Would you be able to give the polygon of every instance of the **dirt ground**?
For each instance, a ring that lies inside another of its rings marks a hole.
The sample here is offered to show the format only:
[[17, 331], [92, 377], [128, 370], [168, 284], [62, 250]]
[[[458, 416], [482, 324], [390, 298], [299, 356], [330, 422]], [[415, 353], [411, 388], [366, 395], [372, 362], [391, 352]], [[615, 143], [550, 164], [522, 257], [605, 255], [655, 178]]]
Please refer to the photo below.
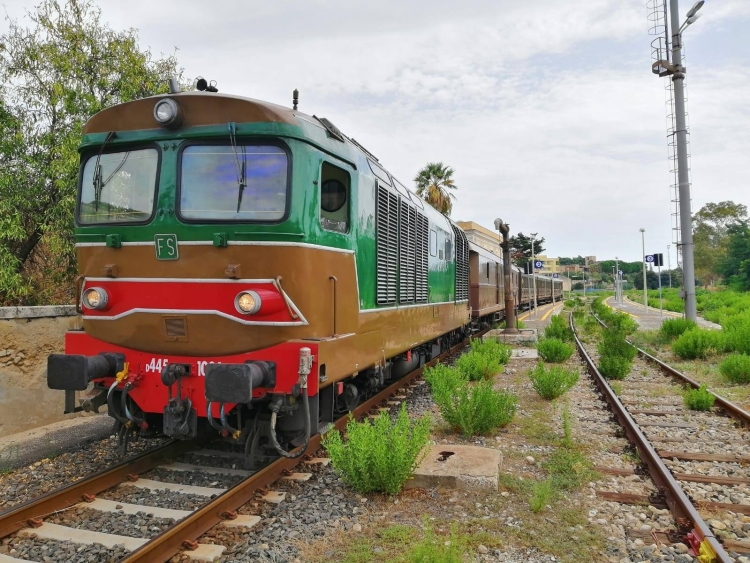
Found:
[[72, 417], [63, 415], [64, 401], [64, 392], [48, 390], [46, 383], [46, 362], [49, 354], [63, 351], [65, 331], [73, 327], [77, 321], [76, 317], [43, 318], [0, 320], [0, 437], [62, 420]]

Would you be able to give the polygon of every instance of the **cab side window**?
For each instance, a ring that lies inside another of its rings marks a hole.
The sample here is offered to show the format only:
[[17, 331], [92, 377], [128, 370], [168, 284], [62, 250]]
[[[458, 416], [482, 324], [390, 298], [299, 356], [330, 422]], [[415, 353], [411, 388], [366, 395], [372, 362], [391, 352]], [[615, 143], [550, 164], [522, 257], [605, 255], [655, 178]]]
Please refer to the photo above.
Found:
[[349, 231], [350, 201], [351, 190], [350, 183], [350, 176], [348, 172], [324, 161], [321, 170], [320, 195], [320, 221], [323, 228], [330, 231], [345, 233]]

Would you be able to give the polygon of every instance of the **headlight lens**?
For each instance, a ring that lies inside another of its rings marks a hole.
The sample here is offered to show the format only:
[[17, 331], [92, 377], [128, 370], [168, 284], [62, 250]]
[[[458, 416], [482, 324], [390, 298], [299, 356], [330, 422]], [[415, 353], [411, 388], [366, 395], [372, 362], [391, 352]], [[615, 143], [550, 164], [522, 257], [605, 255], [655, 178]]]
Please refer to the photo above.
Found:
[[261, 299], [257, 292], [253, 291], [245, 291], [238, 294], [235, 301], [236, 310], [243, 314], [253, 314], [259, 312], [261, 305]]
[[164, 98], [166, 99], [159, 100], [154, 107], [154, 116], [157, 122], [167, 127], [178, 127], [181, 121], [181, 114], [179, 106], [175, 101], [169, 98]]
[[85, 306], [90, 309], [100, 310], [106, 307], [108, 300], [108, 293], [102, 288], [96, 287], [87, 289], [83, 294], [82, 300], [84, 305]]

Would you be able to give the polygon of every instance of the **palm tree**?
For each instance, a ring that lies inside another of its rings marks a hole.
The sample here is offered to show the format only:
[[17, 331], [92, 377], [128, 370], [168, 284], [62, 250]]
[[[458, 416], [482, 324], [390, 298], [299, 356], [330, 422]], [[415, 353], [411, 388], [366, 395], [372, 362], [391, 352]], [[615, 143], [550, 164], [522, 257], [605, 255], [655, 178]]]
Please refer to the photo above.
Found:
[[442, 213], [446, 215], [450, 215], [455, 195], [449, 191], [457, 189], [453, 179], [454, 170], [441, 162], [429, 163], [423, 168], [418, 173], [414, 180], [417, 188], [416, 193], [428, 203]]

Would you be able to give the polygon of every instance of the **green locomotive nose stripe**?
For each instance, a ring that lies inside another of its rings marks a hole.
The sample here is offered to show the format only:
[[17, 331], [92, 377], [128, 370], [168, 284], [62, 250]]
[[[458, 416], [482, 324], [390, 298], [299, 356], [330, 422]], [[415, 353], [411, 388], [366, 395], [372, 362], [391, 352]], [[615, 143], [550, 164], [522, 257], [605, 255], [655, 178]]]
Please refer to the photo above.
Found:
[[159, 260], [177, 260], [179, 257], [177, 235], [175, 234], [156, 234], [154, 238], [156, 258]]

